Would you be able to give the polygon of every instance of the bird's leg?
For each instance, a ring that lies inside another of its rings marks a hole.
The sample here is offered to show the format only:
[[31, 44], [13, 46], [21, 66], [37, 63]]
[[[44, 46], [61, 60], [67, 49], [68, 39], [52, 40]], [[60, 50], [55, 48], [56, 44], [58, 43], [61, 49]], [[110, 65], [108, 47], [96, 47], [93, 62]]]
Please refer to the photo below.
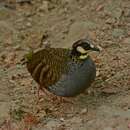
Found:
[[40, 98], [40, 89], [41, 91], [40, 87], [38, 87], [37, 94], [38, 99], [37, 104], [39, 102]]
[[63, 103], [69, 103], [73, 104], [73, 100], [72, 102], [71, 98], [66, 97], [56, 96], [58, 102]]
[[45, 98], [46, 96], [48, 100], [53, 101], [55, 101], [53, 100], [57, 97], [51, 93], [48, 91], [47, 91], [45, 87], [41, 86], [39, 87], [38, 88], [37, 95], [38, 99], [37, 103], [39, 103], [40, 102], [42, 97]]
[[[37, 95], [38, 99], [37, 103], [39, 103], [41, 98], [44, 97], [48, 96], [48, 93], [44, 90], [46, 89], [40, 86], [39, 88], [38, 86]], [[42, 95], [41, 96], [41, 94], [42, 94]]]
[[48, 97], [49, 101], [51, 101], [53, 104], [54, 102], [57, 103], [55, 102], [60, 103], [72, 103], [73, 105], [73, 102], [70, 98], [58, 96], [53, 94], [48, 91], [43, 87], [38, 87], [38, 99], [37, 103], [39, 103], [41, 98], [42, 98], [41, 95], [40, 91], [41, 93], [42, 91], [43, 97]]

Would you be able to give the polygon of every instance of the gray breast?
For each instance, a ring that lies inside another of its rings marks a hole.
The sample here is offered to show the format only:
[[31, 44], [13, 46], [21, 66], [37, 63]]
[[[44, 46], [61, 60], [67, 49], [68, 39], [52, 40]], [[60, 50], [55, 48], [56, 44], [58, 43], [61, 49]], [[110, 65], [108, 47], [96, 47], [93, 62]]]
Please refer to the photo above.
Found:
[[59, 96], [70, 97], [75, 96], [79, 94], [89, 87], [94, 80], [96, 76], [96, 69], [95, 65], [93, 61], [89, 56], [84, 62], [80, 63], [75, 63], [73, 62], [69, 63], [70, 68], [68, 73], [63, 75], [62, 76], [59, 81], [55, 84], [51, 86], [48, 87], [48, 90], [54, 94]]

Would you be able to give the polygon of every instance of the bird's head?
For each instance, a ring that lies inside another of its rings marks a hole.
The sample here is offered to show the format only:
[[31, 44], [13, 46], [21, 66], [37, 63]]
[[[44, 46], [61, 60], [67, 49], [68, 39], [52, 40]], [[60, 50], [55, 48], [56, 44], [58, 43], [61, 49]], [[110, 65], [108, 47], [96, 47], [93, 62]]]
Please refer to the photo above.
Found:
[[74, 56], [76, 56], [80, 59], [86, 59], [88, 57], [88, 53], [91, 51], [100, 51], [99, 48], [92, 44], [89, 40], [85, 39], [80, 39], [82, 40], [79, 40], [75, 42], [74, 43], [72, 46], [72, 51], [71, 55]]

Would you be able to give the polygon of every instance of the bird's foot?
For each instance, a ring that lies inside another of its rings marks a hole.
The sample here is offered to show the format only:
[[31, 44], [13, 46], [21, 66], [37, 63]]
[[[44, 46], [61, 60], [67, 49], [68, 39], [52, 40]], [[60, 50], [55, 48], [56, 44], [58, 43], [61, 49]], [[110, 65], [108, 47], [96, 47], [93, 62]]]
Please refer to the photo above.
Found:
[[73, 100], [72, 102], [71, 98], [63, 97], [59, 96], [55, 96], [54, 94], [53, 102], [57, 102], [58, 104], [61, 103], [69, 103], [73, 104]]
[[[73, 104], [73, 100], [72, 102], [71, 98], [69, 98], [65, 97], [57, 96], [51, 93], [44, 88], [40, 89], [39, 87], [38, 92], [38, 96], [37, 105], [40, 101], [41, 102], [45, 99], [53, 103], [59, 103], [57, 104], [62, 103], [69, 103]], [[47, 97], [47, 98], [46, 99], [46, 97]]]

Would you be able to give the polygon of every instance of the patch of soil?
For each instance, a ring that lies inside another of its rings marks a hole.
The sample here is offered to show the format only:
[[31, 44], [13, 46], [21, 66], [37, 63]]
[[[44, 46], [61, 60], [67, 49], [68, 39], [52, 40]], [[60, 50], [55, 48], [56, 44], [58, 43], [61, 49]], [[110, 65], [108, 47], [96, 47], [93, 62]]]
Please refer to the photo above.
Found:
[[[79, 130], [130, 130], [130, 52], [130, 0], [99, 0], [59, 0], [5, 0], [0, 2], [0, 130]], [[47, 97], [42, 97], [41, 101], [37, 104], [37, 89], [38, 85], [34, 82], [27, 71], [25, 66], [21, 64], [21, 60], [26, 53], [31, 49], [33, 50], [42, 47], [48, 43], [53, 47], [71, 47], [72, 43], [77, 40], [84, 37], [88, 37], [93, 40], [94, 43], [102, 48], [101, 54], [90, 54], [96, 62], [97, 68], [97, 77], [94, 83], [87, 92], [76, 97], [70, 99], [74, 103], [59, 103], [56, 101], [52, 103]]]

